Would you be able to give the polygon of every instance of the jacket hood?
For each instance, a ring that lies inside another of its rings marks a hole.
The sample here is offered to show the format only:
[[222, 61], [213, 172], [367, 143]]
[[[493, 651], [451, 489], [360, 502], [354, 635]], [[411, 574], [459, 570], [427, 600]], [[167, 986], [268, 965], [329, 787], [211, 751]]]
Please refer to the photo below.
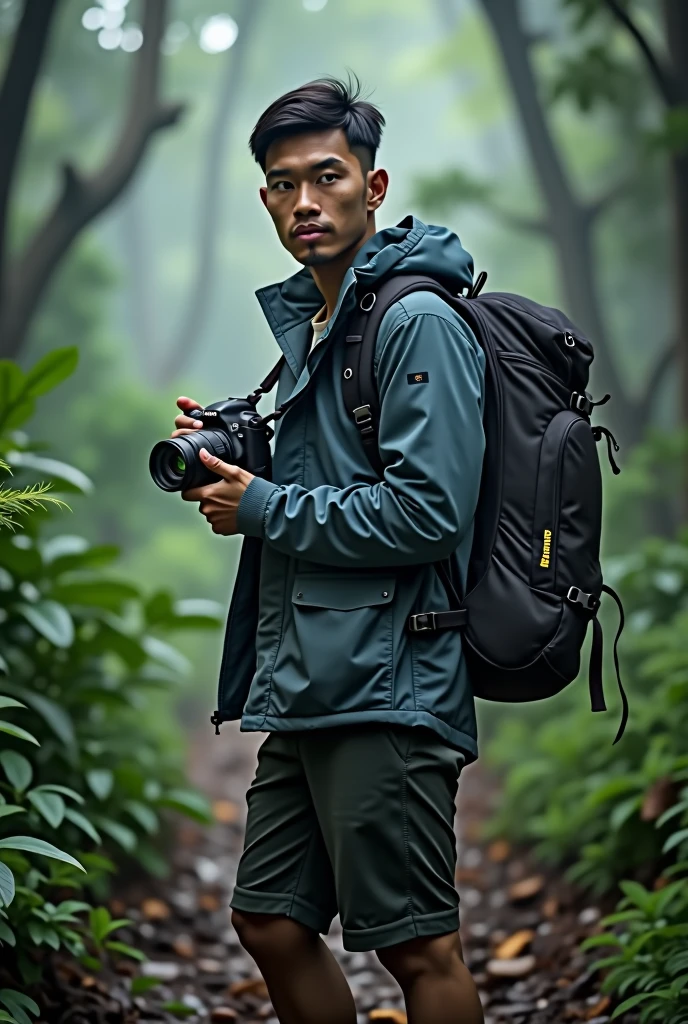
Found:
[[[327, 328], [321, 336], [321, 342], [329, 335], [341, 310], [346, 314], [353, 307], [355, 285], [370, 286], [390, 272], [424, 274], [439, 278], [454, 294], [473, 283], [473, 259], [463, 247], [458, 236], [446, 227], [425, 224], [410, 214], [397, 225], [380, 230], [359, 249], [345, 275], [336, 306]], [[308, 268], [304, 268], [284, 281], [258, 290], [256, 295], [287, 361], [298, 376], [298, 357], [303, 341], [301, 329], [323, 305], [323, 298]]]

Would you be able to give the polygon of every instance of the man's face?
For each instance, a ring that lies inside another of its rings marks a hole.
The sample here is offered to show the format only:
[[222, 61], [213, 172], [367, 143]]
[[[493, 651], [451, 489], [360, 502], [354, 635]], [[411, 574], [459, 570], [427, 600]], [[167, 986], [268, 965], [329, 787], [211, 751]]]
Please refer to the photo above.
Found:
[[368, 216], [383, 199], [376, 197], [377, 188], [369, 188], [370, 179], [386, 172], [365, 170], [370, 162], [366, 149], [351, 151], [344, 131], [340, 129], [305, 133], [276, 140], [269, 146], [266, 156], [266, 186], [260, 189], [261, 198], [272, 218], [283, 246], [305, 267], [331, 262], [364, 237], [368, 223]]

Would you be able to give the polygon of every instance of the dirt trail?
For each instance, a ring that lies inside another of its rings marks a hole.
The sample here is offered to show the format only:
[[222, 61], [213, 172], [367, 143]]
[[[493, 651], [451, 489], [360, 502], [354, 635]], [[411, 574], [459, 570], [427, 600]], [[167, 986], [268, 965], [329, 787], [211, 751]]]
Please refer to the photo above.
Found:
[[[232, 726], [224, 726], [220, 738], [202, 731], [191, 746], [191, 774], [194, 782], [213, 798], [217, 821], [210, 829], [180, 822], [175, 848], [169, 852], [175, 868], [170, 879], [143, 890], [139, 885], [112, 903], [114, 913], [135, 919], [127, 939], [144, 950], [150, 960], [140, 968], [123, 961], [109, 977], [95, 978], [58, 964], [57, 977], [62, 993], [48, 1019], [61, 1022], [111, 1024], [119, 1022], [201, 1021], [276, 1022], [265, 988], [251, 959], [242, 951], [226, 911], [242, 844], [245, 810], [244, 793], [254, 770], [256, 750], [263, 737], [242, 735]], [[481, 845], [477, 832], [494, 799], [495, 787], [478, 761], [462, 773], [457, 820], [459, 855], [457, 882], [461, 903], [461, 936], [466, 960], [479, 986], [487, 1024], [560, 1024], [571, 1021], [606, 1024], [614, 1007], [599, 992], [599, 977], [588, 968], [598, 951], [582, 956], [576, 948], [582, 937], [595, 931], [600, 915], [612, 909], [589, 904], [557, 876], [534, 863], [526, 851], [513, 849], [505, 841]], [[348, 953], [342, 948], [340, 924], [336, 920], [327, 939], [350, 981], [359, 1012], [359, 1024], [372, 1020], [404, 1024], [403, 1001], [397, 985], [372, 953]], [[137, 996], [130, 995], [130, 977], [141, 974], [161, 979], [159, 986]], [[623, 1024], [630, 1024], [636, 1017], [627, 1015]]]

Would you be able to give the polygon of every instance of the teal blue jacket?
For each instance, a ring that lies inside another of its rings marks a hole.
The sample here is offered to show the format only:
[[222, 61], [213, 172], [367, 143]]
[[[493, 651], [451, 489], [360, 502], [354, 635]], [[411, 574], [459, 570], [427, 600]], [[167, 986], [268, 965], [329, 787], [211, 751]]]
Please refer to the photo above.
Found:
[[[230, 610], [220, 680], [218, 713], [220, 721], [241, 718], [241, 730], [276, 731], [314, 729], [371, 722], [429, 726], [473, 761], [478, 755], [475, 710], [458, 631], [411, 635], [404, 627], [410, 613], [447, 608], [445, 592], [431, 563], [452, 556], [465, 584], [485, 444], [483, 431], [484, 355], [467, 323], [433, 292], [416, 292], [393, 305], [385, 314], [377, 337], [375, 367], [381, 403], [379, 446], [386, 467], [382, 481], [373, 472], [342, 398], [346, 322], [355, 304], [355, 284], [370, 285], [390, 271], [441, 275], [456, 293], [472, 281], [473, 262], [454, 233], [409, 217], [396, 226], [379, 231], [358, 252], [344, 278], [335, 310], [319, 344], [311, 351], [311, 319], [324, 302], [307, 269], [256, 294], [286, 360], [278, 385], [276, 404], [299, 394], [276, 427], [272, 481], [254, 477], [238, 506], [238, 528], [245, 536]], [[427, 383], [409, 384], [409, 374], [427, 373]]]

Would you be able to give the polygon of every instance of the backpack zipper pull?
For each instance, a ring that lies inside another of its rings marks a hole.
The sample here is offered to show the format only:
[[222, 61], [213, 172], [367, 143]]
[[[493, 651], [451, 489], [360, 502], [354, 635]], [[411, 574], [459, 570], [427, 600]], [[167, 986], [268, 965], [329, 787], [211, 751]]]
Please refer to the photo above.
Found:
[[596, 442], [600, 441], [602, 434], [606, 437], [609, 461], [612, 469], [615, 475], [619, 474], [620, 470], [614, 460], [612, 453], [612, 444], [615, 451], [619, 451], [619, 446], [610, 430], [604, 426], [596, 425], [591, 428]]

